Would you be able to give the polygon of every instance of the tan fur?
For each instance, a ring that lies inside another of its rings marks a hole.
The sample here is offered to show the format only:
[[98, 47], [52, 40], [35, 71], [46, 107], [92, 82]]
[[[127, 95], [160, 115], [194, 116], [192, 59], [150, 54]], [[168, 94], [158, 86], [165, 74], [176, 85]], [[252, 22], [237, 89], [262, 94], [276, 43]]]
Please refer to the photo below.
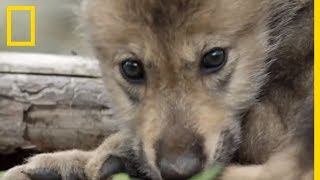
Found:
[[[305, 112], [313, 110], [312, 98], [313, 76], [313, 14], [313, 1], [283, 0], [169, 0], [91, 0], [86, 2], [84, 12], [90, 39], [100, 63], [107, 89], [112, 95], [112, 101], [119, 124], [120, 133], [106, 140], [97, 150], [89, 152], [90, 159], [83, 158], [84, 166], [78, 167], [77, 163], [68, 164], [79, 174], [85, 173], [88, 178], [93, 180], [100, 179], [101, 167], [110, 155], [125, 156], [128, 150], [134, 152], [134, 161], [141, 161], [137, 169], [151, 179], [164, 179], [160, 160], [178, 162], [180, 156], [191, 152], [197, 155], [203, 169], [219, 163], [229, 165], [221, 176], [221, 180], [242, 179], [250, 180], [271, 179], [310, 179], [313, 175], [313, 167], [310, 155], [301, 159], [303, 152], [314, 153], [309, 146], [314, 143], [309, 138], [313, 117], [305, 116]], [[222, 47], [227, 49], [228, 55], [227, 63], [220, 72], [204, 76], [199, 70], [199, 62], [204, 54], [214, 47]], [[146, 82], [138, 85], [128, 83], [119, 72], [119, 63], [128, 58], [138, 59], [143, 63], [146, 74]], [[52, 155], [39, 155], [40, 161], [32, 160], [21, 169], [33, 168], [32, 163], [55, 170], [45, 159]], [[173, 163], [171, 168], [179, 172], [199, 172], [182, 163]], [[64, 167], [66, 163], [61, 163], [59, 154], [52, 154], [56, 159], [55, 167]], [[10, 171], [6, 177], [15, 177], [16, 172]], [[241, 165], [231, 165], [238, 162]], [[307, 163], [304, 167], [300, 165]]]
[[298, 163], [296, 158], [301, 155], [298, 152], [299, 147], [295, 146], [291, 146], [278, 153], [273, 154], [267, 162], [262, 165], [240, 166], [231, 166], [226, 169], [221, 179], [224, 180], [232, 180], [236, 179], [243, 180], [269, 180], [274, 179], [289, 180], [293, 180], [297, 179], [302, 180], [309, 180], [313, 179], [313, 170], [310, 169], [306, 171], [301, 169]]
[[87, 152], [76, 150], [72, 150], [70, 151], [66, 151], [54, 153], [50, 153], [38, 155], [29, 159], [27, 166], [18, 166], [11, 169], [4, 175], [3, 179], [8, 180], [28, 180], [28, 174], [31, 174], [38, 169], [47, 168], [55, 171], [60, 172], [63, 178], [67, 178], [69, 174], [82, 172], [84, 170], [84, 166], [83, 166], [92, 155], [91, 152]]

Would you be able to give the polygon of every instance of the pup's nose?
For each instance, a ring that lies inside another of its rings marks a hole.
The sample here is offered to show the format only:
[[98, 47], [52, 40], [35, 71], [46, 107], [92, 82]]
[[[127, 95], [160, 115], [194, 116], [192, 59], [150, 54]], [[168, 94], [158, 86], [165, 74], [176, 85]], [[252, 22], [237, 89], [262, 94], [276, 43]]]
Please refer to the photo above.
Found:
[[164, 158], [160, 160], [160, 164], [159, 164], [162, 177], [166, 180], [184, 180], [190, 177], [196, 173], [201, 170], [202, 162], [201, 158], [195, 154], [191, 153], [188, 153], [181, 155], [176, 158], [172, 159]]

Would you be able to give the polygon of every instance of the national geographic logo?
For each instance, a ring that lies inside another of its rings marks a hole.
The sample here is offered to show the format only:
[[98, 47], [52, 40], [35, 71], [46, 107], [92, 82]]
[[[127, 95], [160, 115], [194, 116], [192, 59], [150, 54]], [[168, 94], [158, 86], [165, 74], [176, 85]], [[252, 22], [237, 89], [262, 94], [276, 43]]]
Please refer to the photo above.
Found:
[[[36, 36], [35, 32], [36, 26], [35, 20], [36, 22], [36, 16], [35, 14], [36, 10], [35, 6], [8, 6], [7, 9], [7, 46], [22, 47], [35, 46], [36, 44]], [[12, 25], [12, 14], [16, 11], [26, 11], [30, 13], [30, 37], [29, 41], [18, 41], [20, 40], [13, 41], [12, 38], [12, 30], [13, 32]]]

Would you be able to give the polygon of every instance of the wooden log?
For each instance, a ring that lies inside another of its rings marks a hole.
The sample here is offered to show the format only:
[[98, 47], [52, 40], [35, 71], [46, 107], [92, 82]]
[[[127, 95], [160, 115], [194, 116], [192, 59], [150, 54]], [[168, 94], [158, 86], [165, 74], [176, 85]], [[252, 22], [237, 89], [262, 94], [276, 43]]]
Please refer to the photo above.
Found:
[[98, 67], [98, 63], [96, 60], [92, 60], [88, 58], [76, 56], [49, 55], [45, 54], [34, 54], [28, 53], [30, 54], [20, 53], [0, 53], [0, 73], [12, 73], [33, 74], [54, 75], [75, 76], [79, 76], [92, 77], [96, 78], [101, 76]]
[[94, 148], [106, 137], [117, 130], [117, 124], [112, 115], [112, 111], [108, 99], [108, 95], [105, 91], [104, 85], [100, 77], [100, 73], [97, 61], [74, 56], [63, 56], [32, 54], [0, 53], [0, 153], [10, 153], [19, 148], [34, 148], [41, 151], [47, 151], [69, 149], [73, 148], [88, 149]]

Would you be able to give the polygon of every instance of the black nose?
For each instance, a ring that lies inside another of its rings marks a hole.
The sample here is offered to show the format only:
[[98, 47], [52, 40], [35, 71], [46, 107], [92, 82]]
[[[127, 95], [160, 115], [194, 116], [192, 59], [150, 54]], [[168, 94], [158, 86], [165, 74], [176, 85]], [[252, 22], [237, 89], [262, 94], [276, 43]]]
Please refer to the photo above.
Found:
[[201, 158], [195, 154], [191, 153], [187, 153], [172, 159], [165, 158], [161, 159], [159, 164], [162, 177], [166, 180], [184, 180], [190, 177], [196, 173], [201, 170], [202, 166], [202, 158]]

